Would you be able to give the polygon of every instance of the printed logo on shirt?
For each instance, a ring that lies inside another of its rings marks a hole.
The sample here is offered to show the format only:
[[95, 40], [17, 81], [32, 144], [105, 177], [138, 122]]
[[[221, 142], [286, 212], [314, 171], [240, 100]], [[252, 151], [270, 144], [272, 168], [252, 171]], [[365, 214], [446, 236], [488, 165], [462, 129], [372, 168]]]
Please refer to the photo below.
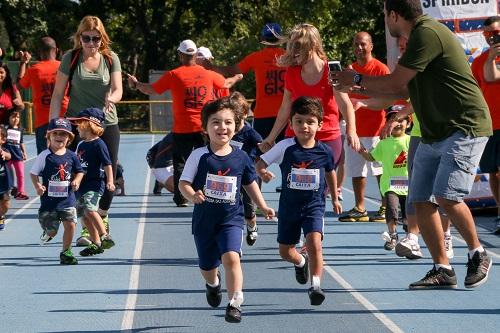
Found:
[[187, 108], [197, 109], [198, 108], [202, 108], [205, 103], [207, 96], [208, 91], [207, 87], [203, 85], [204, 86], [187, 87], [185, 90], [185, 95], [184, 106]]
[[393, 168], [406, 168], [407, 166], [407, 153], [406, 151], [402, 151], [395, 160], [393, 164]]
[[47, 193], [49, 197], [67, 197], [69, 192], [69, 182], [71, 178], [71, 173], [65, 170], [67, 163], [61, 164], [55, 169], [58, 171], [49, 178], [48, 189]]
[[284, 83], [285, 70], [269, 70], [267, 71], [266, 72], [266, 82], [264, 86], [264, 91], [266, 95], [270, 95], [283, 94], [284, 92]]
[[86, 173], [86, 171], [88, 166], [88, 162], [83, 159], [83, 156], [85, 152], [84, 150], [78, 150], [77, 154], [77, 158], [78, 158], [85, 173]]

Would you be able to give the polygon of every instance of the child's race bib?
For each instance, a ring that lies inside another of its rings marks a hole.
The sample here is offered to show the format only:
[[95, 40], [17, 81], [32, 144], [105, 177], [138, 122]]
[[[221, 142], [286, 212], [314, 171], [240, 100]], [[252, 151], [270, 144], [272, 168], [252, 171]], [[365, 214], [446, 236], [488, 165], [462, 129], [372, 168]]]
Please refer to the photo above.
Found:
[[291, 168], [290, 184], [290, 188], [294, 189], [303, 190], [318, 190], [320, 185], [320, 169], [313, 169], [295, 168]]
[[67, 197], [70, 184], [69, 186], [69, 181], [49, 181], [48, 188], [48, 196], [51, 197]]
[[21, 132], [17, 130], [13, 129], [8, 129], [7, 132], [7, 142], [14, 144], [19, 144], [20, 142], [21, 136]]
[[241, 149], [242, 149], [242, 148], [244, 144], [243, 142], [240, 142], [232, 140], [230, 141], [230, 145], [236, 148]]
[[390, 178], [389, 190], [392, 191], [402, 191], [407, 192], [408, 190], [408, 178], [404, 176], [396, 177], [395, 176]]
[[205, 195], [212, 198], [222, 200], [235, 201], [237, 189], [237, 177], [231, 176], [224, 176], [209, 174], [207, 174], [206, 182], [205, 187]]

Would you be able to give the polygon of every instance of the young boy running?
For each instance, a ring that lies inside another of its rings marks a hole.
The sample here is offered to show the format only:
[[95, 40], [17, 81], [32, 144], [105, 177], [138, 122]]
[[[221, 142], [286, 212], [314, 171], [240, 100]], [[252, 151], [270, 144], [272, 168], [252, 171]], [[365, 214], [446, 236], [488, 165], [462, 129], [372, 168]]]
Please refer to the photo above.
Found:
[[[35, 189], [40, 198], [41, 205], [38, 216], [43, 232], [41, 239], [43, 243], [53, 238], [57, 233], [61, 221], [64, 227], [63, 242], [63, 250], [60, 254], [60, 264], [73, 265], [78, 263], [71, 250], [71, 245], [77, 221], [75, 205], [76, 201], [74, 192], [78, 190], [83, 174], [83, 170], [75, 153], [66, 148], [74, 138], [71, 128], [71, 124], [67, 119], [59, 118], [50, 120], [47, 132], [48, 148], [38, 155], [30, 172], [31, 179]], [[38, 178], [42, 177], [42, 183]]]
[[201, 273], [206, 282], [206, 296], [208, 304], [213, 307], [218, 307], [222, 300], [220, 275], [218, 268], [222, 261], [224, 267], [229, 303], [226, 308], [225, 321], [236, 323], [241, 321], [241, 305], [244, 299], [242, 290], [243, 276], [240, 261], [243, 232], [243, 211], [240, 196], [240, 190], [242, 185], [253, 200], [265, 214], [268, 219], [274, 217], [274, 210], [268, 207], [257, 185], [255, 170], [252, 162], [246, 153], [231, 146], [230, 142], [242, 119], [239, 106], [226, 97], [207, 104], [202, 110], [202, 127], [209, 137], [209, 145], [193, 151], [187, 161], [180, 179], [179, 188], [183, 196], [194, 204], [192, 223], [192, 230], [198, 254]]
[[78, 201], [78, 213], [82, 218], [83, 223], [89, 232], [91, 243], [84, 249], [80, 251], [80, 255], [85, 256], [90, 256], [102, 253], [106, 249], [112, 248], [115, 244], [107, 232], [101, 217], [97, 212], [99, 201], [104, 192], [105, 187], [108, 191], [114, 192], [115, 188], [110, 156], [106, 145], [100, 137], [104, 131], [104, 122], [105, 118], [104, 113], [101, 109], [95, 108], [88, 108], [81, 111], [76, 118], [69, 118], [67, 119], [76, 123], [79, 135], [82, 140], [78, 143], [76, 151], [85, 174], [83, 178], [79, 189], [77, 193]]
[[[307, 97], [301, 97], [292, 102], [290, 117], [291, 126], [295, 134], [295, 138], [289, 138], [281, 141], [265, 154], [261, 155], [261, 160], [257, 162], [256, 167], [257, 172], [266, 183], [274, 176], [266, 170], [267, 166], [273, 163], [279, 164], [282, 176], [282, 190], [279, 203], [278, 238], [280, 256], [285, 260], [294, 264], [296, 280], [301, 284], [306, 284], [309, 278], [309, 264], [311, 273], [311, 286], [308, 292], [311, 305], [319, 305], [324, 301], [325, 296], [320, 286], [323, 267], [322, 244], [325, 207], [325, 195], [327, 184], [331, 195], [334, 212], [338, 214], [343, 210], [338, 200], [333, 154], [327, 145], [315, 139], [315, 134], [322, 127], [323, 115], [321, 101], [315, 98]], [[307, 255], [300, 254], [295, 247], [300, 240], [301, 228], [306, 238], [307, 246]]]

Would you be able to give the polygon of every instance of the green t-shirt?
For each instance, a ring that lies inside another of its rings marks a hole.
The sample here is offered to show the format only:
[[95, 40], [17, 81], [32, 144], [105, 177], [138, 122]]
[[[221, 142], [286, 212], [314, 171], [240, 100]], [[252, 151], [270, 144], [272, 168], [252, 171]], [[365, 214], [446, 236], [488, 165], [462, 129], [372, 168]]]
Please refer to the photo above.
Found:
[[[82, 61], [83, 54], [80, 54], [79, 63], [74, 72], [71, 85], [70, 100], [66, 116], [69, 117], [75, 117], [83, 109], [91, 107], [104, 108], [106, 94], [110, 91], [111, 87], [110, 72], [121, 72], [121, 66], [118, 56], [113, 52], [111, 52], [112, 58], [112, 62], [111, 69], [109, 69], [104, 57], [102, 55], [97, 71], [91, 72], [84, 68]], [[64, 74], [69, 75], [71, 59], [71, 51], [63, 55], [59, 70]], [[115, 105], [114, 104], [112, 110], [105, 113], [105, 125], [114, 125], [118, 123], [118, 119]]]
[[383, 172], [380, 179], [380, 188], [382, 195], [389, 191], [394, 192], [399, 195], [407, 195], [408, 191], [408, 179], [407, 156], [410, 140], [410, 136], [406, 135], [399, 137], [388, 137], [380, 141], [370, 153], [375, 160], [382, 162]]
[[406, 50], [399, 61], [399, 65], [417, 71], [416, 75], [408, 84], [410, 98], [416, 113], [420, 121], [422, 138], [423, 143], [430, 143], [443, 140], [458, 130], [469, 136], [475, 137], [492, 135], [491, 119], [486, 102], [472, 74], [463, 49], [451, 31], [444, 25], [424, 14], [416, 20], [416, 24], [409, 37]]
[[411, 136], [414, 137], [421, 137], [420, 123], [415, 113], [414, 112], [412, 119], [413, 125], [411, 131]]

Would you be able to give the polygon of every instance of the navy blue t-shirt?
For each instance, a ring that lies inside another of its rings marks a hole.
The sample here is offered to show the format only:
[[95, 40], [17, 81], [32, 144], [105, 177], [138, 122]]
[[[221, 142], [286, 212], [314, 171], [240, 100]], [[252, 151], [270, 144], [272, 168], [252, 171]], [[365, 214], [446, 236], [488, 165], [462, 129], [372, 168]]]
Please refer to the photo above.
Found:
[[13, 128], [9, 126], [7, 130], [7, 138], [6, 147], [11, 154], [11, 161], [23, 161], [23, 156], [21, 148], [21, 144], [23, 143], [23, 134], [24, 130], [20, 128]]
[[263, 140], [260, 134], [256, 131], [246, 122], [242, 129], [237, 132], [233, 137], [231, 141], [231, 145], [241, 149], [246, 152], [251, 159], [255, 161], [258, 152], [258, 148], [257, 144], [262, 142]]
[[77, 156], [73, 151], [66, 149], [66, 153], [62, 155], [55, 155], [50, 149], [46, 149], [37, 156], [30, 172], [32, 174], [42, 178], [42, 184], [45, 186], [46, 190], [40, 199], [41, 203], [40, 211], [48, 211], [61, 210], [67, 208], [74, 207], [76, 203], [75, 195], [70, 184], [74, 174], [83, 172], [83, 170]]
[[318, 140], [313, 148], [303, 148], [296, 140], [296, 138], [289, 138], [279, 142], [270, 150], [266, 154], [261, 155], [261, 159], [268, 165], [275, 163], [279, 164], [282, 176], [282, 190], [279, 203], [279, 217], [296, 216], [298, 208], [305, 209], [317, 209], [325, 206], [325, 193], [326, 187], [325, 172], [331, 172], [334, 168], [333, 155], [331, 150], [328, 146]]
[[240, 189], [242, 185], [248, 185], [256, 180], [256, 175], [254, 165], [246, 153], [239, 149], [233, 148], [232, 152], [225, 156], [219, 156], [215, 154], [210, 150], [209, 146], [204, 146], [193, 151], [186, 162], [183, 172], [180, 179], [190, 183], [195, 191], [201, 190], [204, 192], [206, 199], [202, 204], [195, 204], [192, 219], [192, 232], [196, 235], [200, 235], [209, 231], [211, 232], [222, 225], [233, 225], [243, 227], [243, 208], [241, 202]]
[[105, 175], [103, 168], [105, 166], [112, 165], [107, 146], [101, 138], [96, 139], [91, 141], [80, 141], [77, 146], [76, 151], [80, 162], [85, 174], [80, 185], [77, 195], [80, 195], [90, 191], [97, 192], [102, 195], [104, 193], [105, 185], [104, 181]]
[[[8, 166], [6, 161], [1, 158], [0, 159], [0, 194], [5, 194], [3, 193], [9, 192], [12, 187], [13, 181], [11, 170]], [[1, 146], [0, 149], [2, 149]]]

